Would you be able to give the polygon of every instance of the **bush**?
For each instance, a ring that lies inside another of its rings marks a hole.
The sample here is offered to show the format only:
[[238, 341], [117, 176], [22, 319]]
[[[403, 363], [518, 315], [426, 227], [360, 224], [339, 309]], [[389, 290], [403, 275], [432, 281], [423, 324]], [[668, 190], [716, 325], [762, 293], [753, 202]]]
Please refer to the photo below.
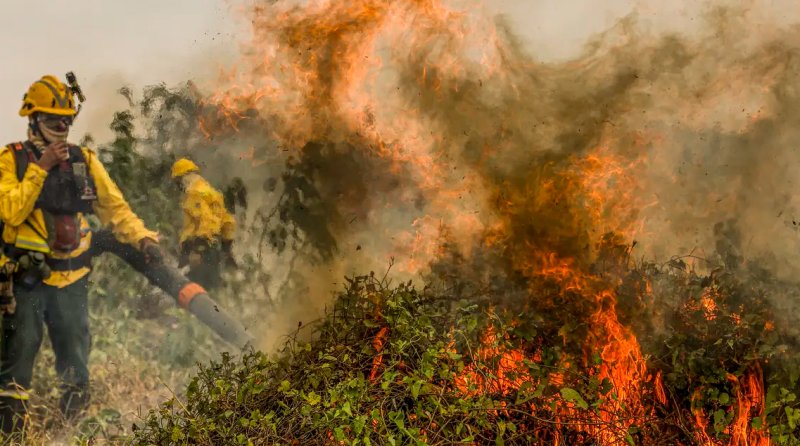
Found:
[[[638, 388], [642, 408], [633, 407], [609, 378], [602, 378], [603, 353], [595, 350], [588, 362], [567, 364], [564, 359], [574, 360], [564, 324], [561, 337], [551, 336], [548, 318], [529, 317], [520, 306], [460, 299], [449, 289], [418, 291], [406, 283], [392, 288], [372, 275], [354, 278], [338, 297], [327, 318], [318, 325], [302, 328], [275, 357], [253, 352], [237, 360], [227, 356], [200, 371], [188, 387], [185, 398], [171, 400], [135, 428], [134, 444], [556, 444], [589, 445], [602, 441], [608, 444], [734, 444], [736, 435], [772, 439], [773, 444], [798, 444], [797, 356], [786, 351], [787, 334], [770, 322], [768, 304], [749, 283], [721, 270], [703, 277], [672, 264], [664, 267], [648, 264], [630, 269], [617, 284], [619, 318], [638, 318], [637, 335], [646, 355], [647, 372]], [[645, 312], [661, 307], [673, 309], [666, 328], [657, 330]]]

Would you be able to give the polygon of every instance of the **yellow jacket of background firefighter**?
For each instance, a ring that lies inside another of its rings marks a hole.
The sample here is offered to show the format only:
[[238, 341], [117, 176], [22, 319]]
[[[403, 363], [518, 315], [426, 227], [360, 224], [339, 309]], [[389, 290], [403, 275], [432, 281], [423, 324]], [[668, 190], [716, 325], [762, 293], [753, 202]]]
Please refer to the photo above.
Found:
[[198, 174], [194, 174], [186, 188], [185, 195], [182, 207], [183, 211], [183, 226], [180, 236], [181, 243], [193, 238], [203, 238], [211, 241], [219, 239], [226, 241], [233, 240], [235, 229], [235, 218], [227, 211], [222, 194]]
[[[68, 253], [51, 252], [46, 239], [47, 233], [45, 219], [41, 210], [36, 208], [36, 203], [48, 173], [35, 163], [29, 164], [21, 181], [17, 179], [14, 150], [7, 146], [0, 149], [0, 219], [5, 223], [2, 235], [4, 243], [43, 253], [54, 259], [74, 259], [74, 270], [72, 265], [65, 271], [54, 271], [44, 282], [49, 285], [61, 288], [76, 282], [90, 272], [89, 259], [82, 255], [90, 248], [92, 234], [87, 218], [80, 214], [81, 239], [78, 248]], [[136, 245], [145, 238], [158, 239], [157, 233], [147, 229], [142, 221], [133, 213], [118, 187], [110, 177], [102, 164], [91, 149], [81, 147], [88, 169], [95, 184], [98, 199], [93, 203], [93, 209], [102, 224], [110, 227], [119, 242]], [[0, 263], [4, 263], [7, 259], [3, 256]]]

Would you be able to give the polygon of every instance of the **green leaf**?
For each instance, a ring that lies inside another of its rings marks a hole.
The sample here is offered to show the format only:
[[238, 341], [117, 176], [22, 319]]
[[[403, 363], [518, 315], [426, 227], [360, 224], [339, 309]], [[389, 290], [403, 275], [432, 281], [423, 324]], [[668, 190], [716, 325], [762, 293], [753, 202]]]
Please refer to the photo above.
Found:
[[185, 436], [182, 430], [177, 426], [175, 426], [172, 431], [171, 438], [173, 442], [177, 442], [184, 439], [186, 437]]
[[628, 431], [625, 436], [625, 439], [626, 443], [630, 446], [636, 446], [636, 445], [632, 436]]
[[567, 401], [572, 402], [582, 409], [588, 409], [588, 404], [583, 398], [580, 393], [575, 390], [571, 388], [563, 388], [559, 390], [563, 399]]
[[313, 391], [306, 395], [306, 400], [311, 406], [315, 406], [316, 405], [321, 401], [321, 397]]
[[334, 428], [334, 436], [337, 441], [341, 441], [345, 439], [344, 431], [341, 427], [338, 427]]
[[726, 393], [721, 393], [718, 398], [718, 400], [721, 404], [725, 405], [729, 404], [730, 400], [730, 396]]
[[98, 417], [108, 422], [118, 420], [121, 418], [121, 413], [115, 409], [109, 408], [104, 408], [98, 413]]
[[351, 410], [350, 402], [348, 401], [346, 401], [342, 407], [342, 411], [352, 418], [353, 414]]
[[717, 433], [722, 433], [727, 426], [725, 416], [725, 411], [721, 409], [717, 409], [714, 413], [714, 427]]
[[410, 387], [412, 397], [416, 400], [418, 398], [420, 389], [423, 383], [424, 382], [420, 380], [416, 380]]
[[357, 417], [353, 420], [353, 425], [354, 431], [356, 435], [360, 435], [364, 428], [366, 424], [366, 415], [362, 415]]

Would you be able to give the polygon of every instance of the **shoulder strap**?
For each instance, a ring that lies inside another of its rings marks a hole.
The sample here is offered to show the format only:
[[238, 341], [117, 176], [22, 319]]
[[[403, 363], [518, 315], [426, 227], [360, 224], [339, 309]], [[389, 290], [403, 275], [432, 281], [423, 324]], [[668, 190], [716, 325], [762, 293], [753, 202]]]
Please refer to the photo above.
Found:
[[15, 160], [16, 172], [18, 181], [22, 181], [28, 166], [33, 160], [34, 155], [33, 150], [36, 147], [28, 141], [23, 142], [19, 142], [9, 145], [12, 149]]
[[70, 163], [81, 162], [86, 163], [86, 158], [80, 146], [74, 145], [69, 145], [68, 148], [70, 156]]
[[[18, 181], [22, 181], [29, 162], [30, 161], [28, 152], [23, 142], [16, 142], [8, 145], [15, 159], [16, 173]], [[2, 235], [6, 223], [0, 220], [0, 242], [3, 242]]]

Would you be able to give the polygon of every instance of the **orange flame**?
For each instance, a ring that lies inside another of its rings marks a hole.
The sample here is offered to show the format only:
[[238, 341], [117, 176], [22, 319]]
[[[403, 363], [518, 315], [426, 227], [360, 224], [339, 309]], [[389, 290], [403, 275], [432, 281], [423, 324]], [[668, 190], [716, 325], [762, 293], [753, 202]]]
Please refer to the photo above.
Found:
[[[726, 377], [733, 387], [735, 394], [735, 400], [730, 410], [734, 413], [734, 419], [724, 432], [731, 437], [727, 442], [713, 440], [708, 433], [709, 420], [698, 402], [702, 399], [702, 388], [696, 389], [692, 396], [693, 412], [697, 427], [695, 434], [699, 443], [705, 446], [769, 446], [771, 442], [766, 426], [765, 397], [763, 385], [763, 373], [760, 364], [756, 363], [745, 372], [745, 375], [740, 379], [730, 373]], [[757, 429], [753, 427], [751, 421], [755, 418], [761, 419], [761, 427]]]
[[658, 371], [655, 377], [655, 381], [654, 386], [655, 384], [656, 395], [658, 402], [663, 405], [667, 405], [667, 399], [663, 381], [662, 372]]
[[716, 319], [717, 305], [715, 298], [718, 296], [718, 291], [710, 289], [706, 289], [700, 299], [700, 304], [703, 309], [705, 318], [710, 321]]
[[[729, 428], [731, 436], [728, 446], [769, 446], [770, 442], [768, 433], [766, 432], [765, 397], [763, 385], [763, 373], [760, 366], [756, 363], [741, 380], [732, 375], [728, 375], [727, 379], [732, 383], [736, 391], [736, 404], [735, 408], [736, 414], [734, 420]], [[755, 429], [751, 427], [751, 421], [754, 417], [761, 419], [761, 429]]]
[[373, 340], [373, 347], [376, 351], [376, 355], [373, 359], [372, 366], [369, 377], [370, 383], [375, 383], [377, 380], [383, 360], [383, 356], [382, 352], [384, 344], [388, 337], [389, 331], [389, 327], [382, 327]]

